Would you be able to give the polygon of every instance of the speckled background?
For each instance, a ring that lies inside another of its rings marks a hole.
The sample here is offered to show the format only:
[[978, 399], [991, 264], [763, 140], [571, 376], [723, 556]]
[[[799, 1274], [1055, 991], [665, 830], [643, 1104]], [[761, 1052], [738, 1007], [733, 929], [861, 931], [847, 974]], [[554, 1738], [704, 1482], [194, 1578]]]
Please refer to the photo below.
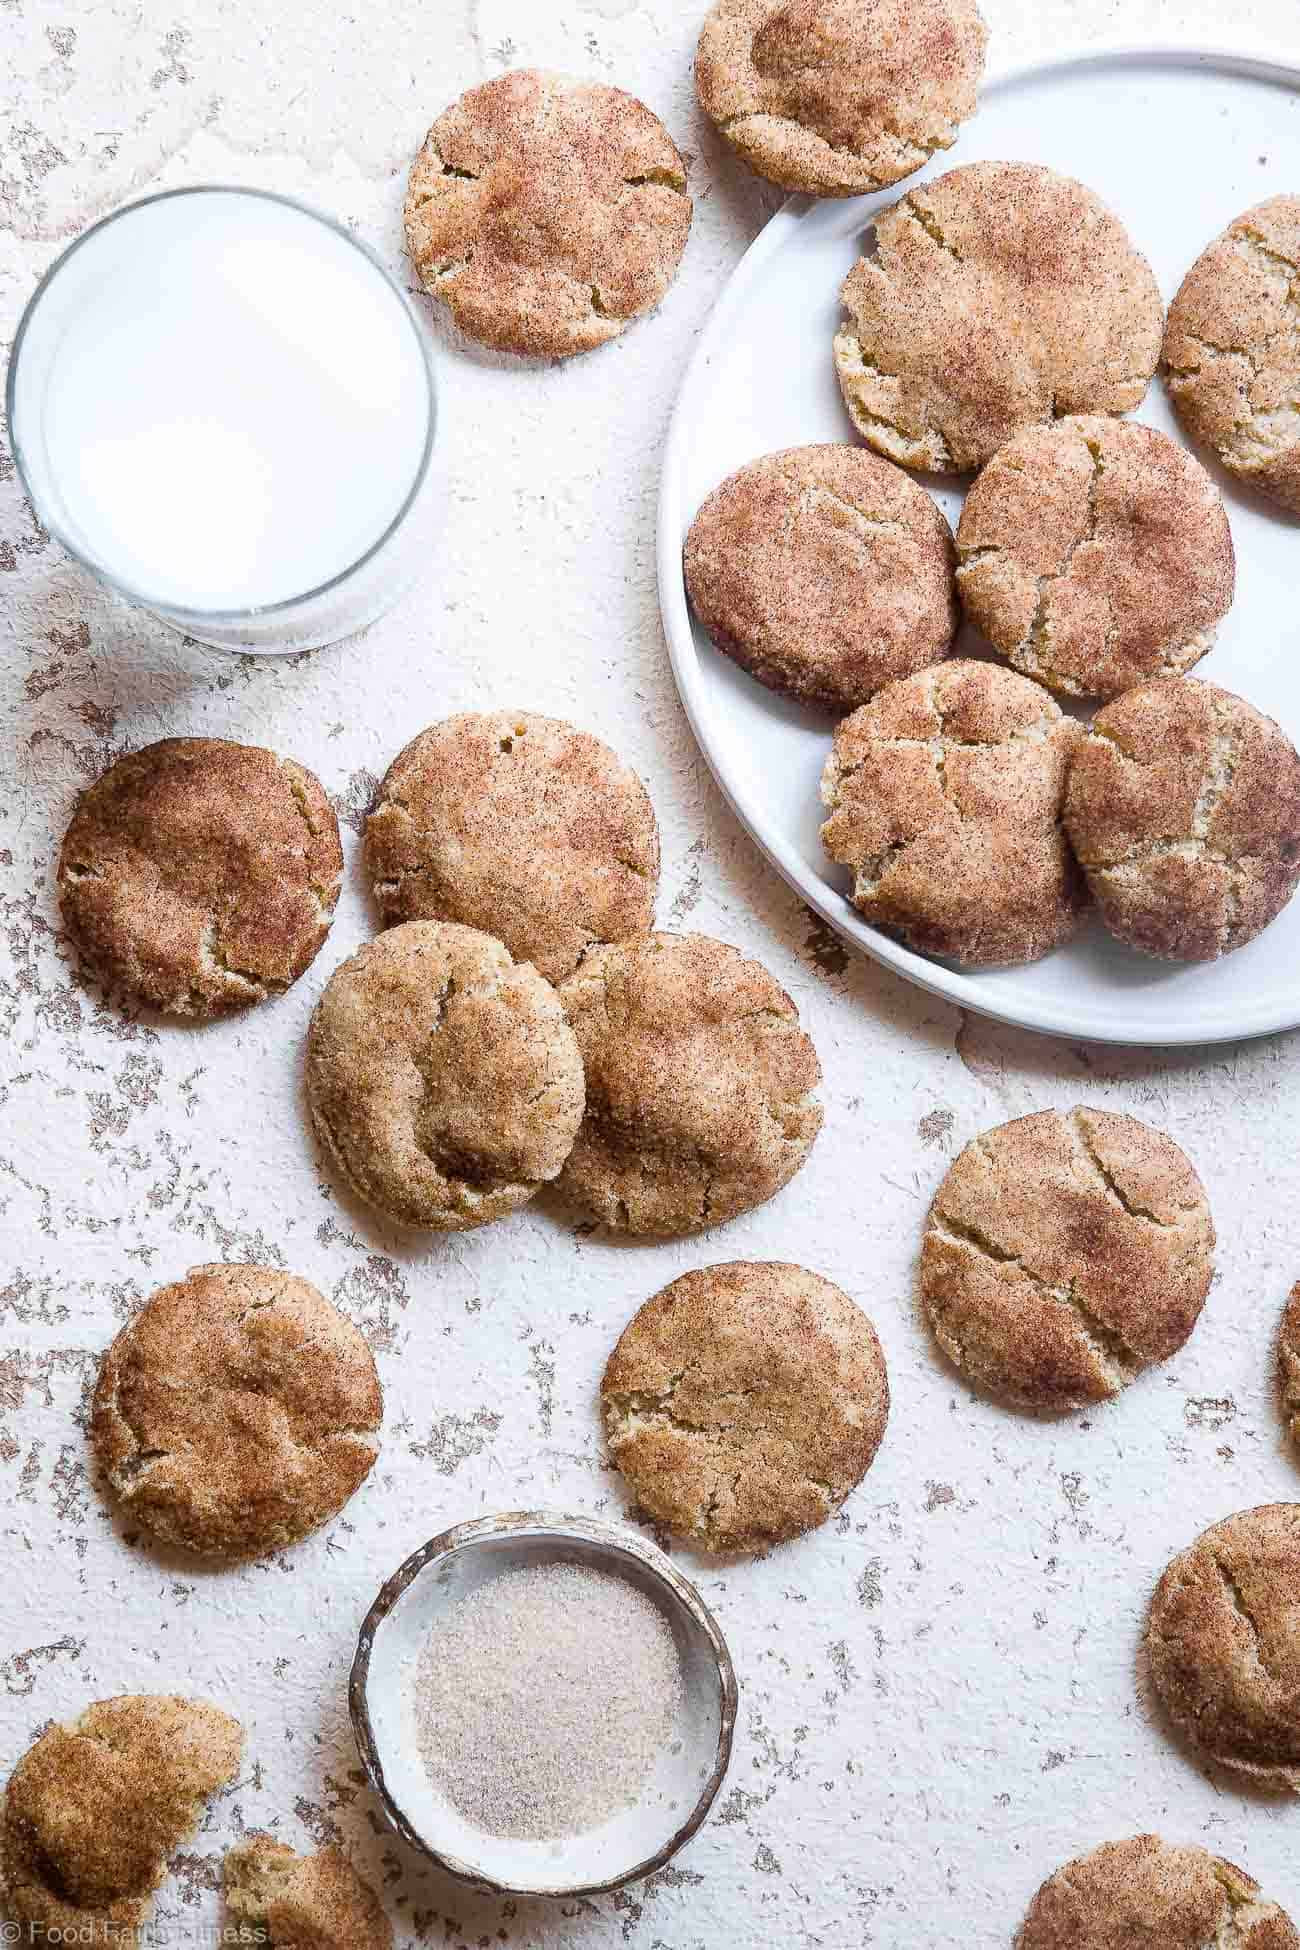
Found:
[[[0, 448], [0, 584], [6, 753], [0, 844], [3, 875], [0, 1396], [5, 1571], [0, 1611], [4, 1770], [44, 1723], [118, 1690], [201, 1690], [238, 1714], [249, 1729], [244, 1777], [217, 1803], [158, 1904], [162, 1939], [189, 1944], [214, 1920], [220, 1851], [242, 1829], [266, 1825], [300, 1847], [337, 1837], [385, 1890], [403, 1944], [725, 1946], [1007, 1945], [1037, 1881], [1068, 1854], [1147, 1825], [1236, 1858], [1300, 1916], [1295, 1809], [1204, 1773], [1160, 1730], [1135, 1658], [1146, 1598], [1169, 1553], [1230, 1510], [1300, 1492], [1272, 1387], [1274, 1330], [1300, 1261], [1295, 1038], [1153, 1057], [1037, 1039], [969, 1019], [847, 953], [769, 871], [718, 800], [677, 705], [657, 617], [652, 538], [660, 447], [676, 383], [719, 285], [774, 206], [700, 124], [689, 76], [701, 0], [404, 0], [350, 10], [330, 0], [1, 0], [0, 329], [8, 340], [33, 280], [66, 240], [121, 199], [213, 177], [303, 193], [354, 226], [398, 269], [403, 171], [433, 115], [465, 86], [514, 63], [540, 62], [628, 85], [656, 107], [690, 157], [697, 218], [681, 275], [660, 314], [593, 358], [533, 371], [440, 340], [449, 513], [425, 582], [361, 642], [286, 663], [230, 659], [188, 644], [98, 593], [36, 528]], [[372, 782], [411, 733], [449, 710], [536, 707], [601, 731], [647, 778], [664, 832], [663, 924], [712, 931], [762, 956], [794, 993], [826, 1065], [827, 1125], [810, 1165], [781, 1200], [706, 1240], [633, 1247], [578, 1233], [545, 1201], [504, 1226], [432, 1245], [380, 1226], [325, 1174], [302, 1115], [302, 1045], [309, 1010], [330, 969], [372, 930], [354, 852]], [[358, 1622], [383, 1575], [448, 1522], [539, 1501], [619, 1517], [624, 1497], [602, 1459], [593, 1395], [607, 1349], [636, 1303], [686, 1267], [737, 1256], [797, 1257], [844, 1284], [873, 1315], [889, 1356], [895, 1413], [877, 1466], [833, 1526], [752, 1566], [692, 1567], [726, 1627], [744, 1684], [738, 1741], [716, 1817], [676, 1865], [641, 1888], [561, 1908], [479, 1899], [427, 1870], [388, 1836], [358, 1775], [343, 1687]], [[1004, 1116], [1081, 1099], [1149, 1116], [1186, 1145], [1207, 1179], [1221, 1233], [1218, 1282], [1188, 1349], [1104, 1411], [1052, 1427], [976, 1401], [934, 1357], [913, 1305], [914, 1259], [926, 1200], [957, 1147]], [[338, 1521], [291, 1556], [217, 1575], [129, 1543], [96, 1492], [85, 1451], [84, 1406], [100, 1350], [143, 1295], [194, 1263], [220, 1257], [280, 1262], [314, 1279], [371, 1337], [387, 1391], [385, 1450], [371, 1480]], [[288, 998], [198, 1032], [123, 1017], [81, 975], [61, 933], [52, 884], [58, 841], [77, 791], [121, 750], [182, 731], [267, 742], [316, 768], [343, 815], [351, 862], [336, 927], [316, 966]], [[1229, 32], [1220, 1], [986, 0], [998, 59], [1116, 32], [1216, 39]], [[1253, 0], [1251, 28], [1300, 41], [1292, 0]]]

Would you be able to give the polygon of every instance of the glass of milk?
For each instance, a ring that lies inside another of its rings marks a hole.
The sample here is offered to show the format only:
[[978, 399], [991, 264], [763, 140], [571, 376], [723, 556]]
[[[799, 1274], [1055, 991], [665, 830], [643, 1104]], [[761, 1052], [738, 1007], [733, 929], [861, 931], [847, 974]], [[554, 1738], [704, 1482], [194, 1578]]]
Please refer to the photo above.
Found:
[[375, 258], [329, 218], [278, 194], [221, 185], [168, 192], [125, 207], [85, 232], [51, 267], [26, 308], [11, 356], [6, 402], [14, 457], [30, 501], [49, 534], [114, 590], [205, 643], [240, 651], [281, 653], [319, 646], [367, 625], [403, 593], [429, 553], [433, 510], [430, 465], [436, 417], [435, 385], [424, 333], [408, 301]]

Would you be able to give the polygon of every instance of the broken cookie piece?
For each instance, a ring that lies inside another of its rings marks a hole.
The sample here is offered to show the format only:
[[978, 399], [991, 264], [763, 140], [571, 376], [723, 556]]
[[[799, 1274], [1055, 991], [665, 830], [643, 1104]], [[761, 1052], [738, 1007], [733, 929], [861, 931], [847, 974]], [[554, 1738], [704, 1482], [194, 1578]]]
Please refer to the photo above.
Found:
[[151, 1913], [152, 1897], [177, 1849], [196, 1832], [205, 1800], [236, 1777], [243, 1737], [239, 1723], [209, 1702], [173, 1696], [125, 1695], [94, 1703], [75, 1722], [49, 1728], [22, 1757], [9, 1780], [3, 1810], [2, 1863], [10, 1918], [28, 1926], [32, 1940], [104, 1945], [126, 1942]]
[[1300, 1282], [1292, 1289], [1283, 1317], [1278, 1346], [1278, 1363], [1283, 1411], [1292, 1440], [1300, 1450]]
[[231, 1915], [276, 1950], [391, 1950], [394, 1932], [374, 1889], [358, 1875], [339, 1846], [330, 1845], [307, 1857], [264, 1833], [255, 1833], [227, 1853], [223, 1867], [224, 1898]]

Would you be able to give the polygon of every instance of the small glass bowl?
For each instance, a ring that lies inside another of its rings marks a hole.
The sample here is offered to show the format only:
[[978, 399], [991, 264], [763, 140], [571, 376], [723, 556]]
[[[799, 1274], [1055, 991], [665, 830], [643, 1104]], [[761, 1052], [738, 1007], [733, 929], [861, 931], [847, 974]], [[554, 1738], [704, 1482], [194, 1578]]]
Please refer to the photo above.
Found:
[[[363, 1624], [350, 1676], [349, 1706], [363, 1767], [393, 1826], [405, 1841], [452, 1875], [490, 1893], [567, 1898], [611, 1890], [654, 1872], [668, 1862], [701, 1827], [723, 1781], [731, 1753], [738, 1698], [734, 1668], [720, 1629], [696, 1590], [655, 1547], [629, 1530], [584, 1518], [544, 1511], [508, 1513], [457, 1525], [412, 1554], [383, 1585]], [[655, 1602], [672, 1631], [681, 1664], [684, 1697], [676, 1731], [639, 1802], [587, 1834], [543, 1842], [488, 1835], [472, 1827], [435, 1788], [418, 1753], [411, 1700], [413, 1669], [437, 1612], [505, 1570], [541, 1563], [572, 1563], [626, 1578]]]

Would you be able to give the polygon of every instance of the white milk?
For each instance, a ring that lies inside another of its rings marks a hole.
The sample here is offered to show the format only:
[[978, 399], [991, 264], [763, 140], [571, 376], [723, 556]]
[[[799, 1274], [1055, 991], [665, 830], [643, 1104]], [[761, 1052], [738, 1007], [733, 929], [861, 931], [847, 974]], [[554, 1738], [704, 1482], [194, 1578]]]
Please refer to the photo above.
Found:
[[59, 538], [130, 594], [157, 608], [195, 614], [255, 610], [300, 598], [352, 570], [385, 536], [420, 482], [433, 411], [428, 370], [414, 317], [382, 271], [332, 225], [278, 198], [221, 189], [176, 194], [133, 207], [90, 234], [59, 265], [30, 313], [15, 384], [15, 431], [29, 492]]

